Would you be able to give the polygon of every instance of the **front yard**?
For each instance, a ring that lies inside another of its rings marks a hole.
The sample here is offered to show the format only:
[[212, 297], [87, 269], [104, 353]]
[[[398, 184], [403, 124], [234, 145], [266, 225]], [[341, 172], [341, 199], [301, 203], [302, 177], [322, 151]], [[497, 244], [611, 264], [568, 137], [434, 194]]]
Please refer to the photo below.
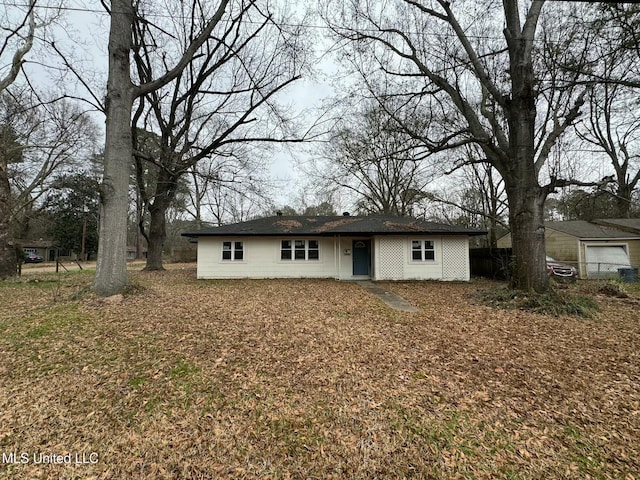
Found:
[[474, 298], [475, 291], [493, 286], [489, 282], [455, 283], [424, 282], [383, 284], [421, 309], [416, 314], [391, 310], [356, 284], [319, 280], [263, 280], [197, 281], [193, 269], [178, 269], [156, 274], [132, 273], [135, 287], [121, 302], [99, 300], [87, 291], [93, 272], [32, 275], [0, 287], [0, 478], [22, 479], [51, 478], [147, 479], [192, 478], [537, 478], [640, 478], [640, 294], [626, 299], [600, 297], [601, 311], [594, 319], [558, 318], [481, 306]]

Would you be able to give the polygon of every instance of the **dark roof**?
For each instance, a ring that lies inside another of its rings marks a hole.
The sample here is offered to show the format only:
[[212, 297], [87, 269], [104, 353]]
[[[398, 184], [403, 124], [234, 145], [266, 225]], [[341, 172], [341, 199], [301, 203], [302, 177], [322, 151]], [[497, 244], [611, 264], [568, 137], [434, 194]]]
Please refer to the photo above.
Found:
[[389, 215], [373, 215], [371, 216], [275, 216], [184, 233], [181, 235], [189, 237], [210, 236], [299, 236], [303, 235], [322, 236], [347, 235], [373, 235], [416, 234], [459, 235], [483, 235], [487, 232], [458, 226], [424, 221], [410, 217], [400, 217]]
[[621, 230], [633, 233], [640, 233], [640, 218], [625, 218], [621, 219], [597, 219], [592, 222], [600, 225], [612, 227]]
[[602, 239], [629, 238], [640, 238], [640, 235], [630, 233], [613, 228], [607, 227], [582, 220], [573, 220], [571, 221], [545, 222], [545, 227], [579, 238]]
[[54, 248], [58, 246], [57, 242], [54, 240], [48, 240], [41, 239], [37, 240], [17, 240], [14, 242], [20, 245], [24, 248]]

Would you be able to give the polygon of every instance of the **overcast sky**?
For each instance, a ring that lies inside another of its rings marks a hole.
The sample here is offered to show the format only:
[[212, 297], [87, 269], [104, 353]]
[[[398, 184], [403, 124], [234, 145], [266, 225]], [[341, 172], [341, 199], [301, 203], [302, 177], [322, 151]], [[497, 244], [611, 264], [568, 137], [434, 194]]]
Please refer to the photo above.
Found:
[[[55, 40], [56, 46], [66, 54], [86, 82], [91, 85], [96, 95], [102, 100], [106, 86], [107, 74], [107, 49], [109, 22], [109, 17], [99, 2], [91, 2], [80, 0], [69, 0], [63, 15], [47, 35], [47, 40]], [[281, 101], [285, 104], [290, 105], [302, 119], [311, 122], [316, 114], [313, 109], [319, 108], [325, 100], [335, 95], [335, 82], [331, 80], [331, 72], [335, 70], [331, 57], [317, 51], [315, 65], [318, 75], [308, 76], [290, 86], [281, 96]], [[288, 146], [273, 145], [270, 165], [268, 165], [269, 175], [280, 187], [276, 192], [276, 202], [280, 204], [291, 203], [302, 187], [303, 180], [297, 167], [299, 162], [308, 160], [308, 145], [292, 144]], [[30, 54], [26, 67], [33, 82], [38, 88], [47, 89], [63, 88], [67, 93], [85, 98], [90, 98], [87, 91], [73, 73], [66, 72], [60, 60], [47, 48], [40, 44]], [[99, 112], [92, 112], [93, 116], [103, 132], [104, 115]], [[323, 33], [321, 29], [316, 29], [314, 34], [321, 37]], [[327, 43], [321, 41], [312, 43], [320, 46]]]

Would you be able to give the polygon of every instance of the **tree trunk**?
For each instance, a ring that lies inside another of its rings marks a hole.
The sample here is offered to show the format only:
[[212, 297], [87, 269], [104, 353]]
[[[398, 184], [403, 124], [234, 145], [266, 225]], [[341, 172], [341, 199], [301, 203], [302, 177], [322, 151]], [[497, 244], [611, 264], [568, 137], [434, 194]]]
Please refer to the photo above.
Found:
[[174, 198], [177, 185], [178, 179], [169, 175], [165, 170], [160, 170], [153, 202], [149, 207], [150, 219], [148, 242], [148, 255], [145, 270], [150, 271], [164, 270], [163, 263], [163, 251], [166, 238], [166, 213]]
[[137, 188], [136, 197], [136, 233], [135, 238], [136, 246], [135, 244], [136, 252], [136, 259], [140, 259], [144, 258], [143, 246], [143, 242], [142, 227], [144, 219], [144, 203], [141, 197], [139, 188]]
[[510, 208], [509, 216], [511, 233], [513, 264], [512, 275], [510, 283], [512, 288], [525, 291], [546, 292], [549, 287], [549, 281], [546, 269], [546, 260], [544, 218], [544, 194], [540, 188], [536, 189], [532, 188], [525, 182], [519, 181], [519, 185], [507, 189]]
[[150, 210], [150, 215], [149, 238], [146, 266], [144, 270], [149, 271], [153, 271], [164, 270], [163, 263], [163, 251], [166, 238], [166, 206], [161, 206], [158, 202], [154, 202], [154, 206]]
[[546, 270], [546, 258], [544, 228], [544, 203], [547, 195], [539, 183], [535, 155], [536, 95], [534, 88], [536, 83], [531, 56], [532, 32], [527, 36], [520, 28], [518, 17], [517, 2], [505, 2], [505, 11], [511, 30], [506, 31], [510, 59], [509, 72], [511, 79], [511, 98], [507, 100], [507, 117], [509, 146], [508, 151], [509, 163], [503, 166], [504, 170], [500, 172], [504, 180], [509, 204], [509, 216], [512, 242], [513, 268], [511, 282], [511, 288], [525, 291], [546, 292], [549, 288], [549, 281]]
[[496, 218], [491, 218], [490, 223], [488, 235], [488, 247], [492, 249], [497, 249], [497, 223], [495, 219]]
[[630, 217], [632, 190], [630, 186], [626, 184], [619, 183], [615, 198], [617, 215], [620, 218], [630, 218]]
[[17, 260], [15, 247], [11, 237], [11, 227], [10, 220], [12, 216], [11, 191], [8, 176], [7, 159], [2, 155], [0, 155], [0, 280], [16, 276], [17, 268]]
[[109, 41], [109, 74], [106, 103], [106, 134], [103, 183], [101, 189], [101, 209], [98, 257], [94, 287], [97, 293], [102, 296], [108, 296], [120, 293], [127, 284], [126, 256], [129, 173], [132, 155], [131, 120], [133, 96], [133, 88], [130, 78], [130, 53], [132, 46], [132, 33], [133, 9], [130, 0], [112, 0], [111, 23]]

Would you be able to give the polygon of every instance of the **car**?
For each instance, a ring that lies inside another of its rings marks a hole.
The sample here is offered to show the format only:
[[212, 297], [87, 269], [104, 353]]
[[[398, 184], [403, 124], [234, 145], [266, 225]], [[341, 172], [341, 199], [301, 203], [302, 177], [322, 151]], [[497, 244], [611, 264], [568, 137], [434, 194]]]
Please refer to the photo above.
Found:
[[43, 257], [31, 252], [27, 253], [25, 253], [24, 259], [24, 263], [40, 263], [44, 261]]
[[575, 281], [578, 277], [578, 273], [576, 268], [570, 265], [565, 264], [558, 261], [551, 257], [547, 256], [546, 261], [547, 274], [552, 278], [558, 281]]

